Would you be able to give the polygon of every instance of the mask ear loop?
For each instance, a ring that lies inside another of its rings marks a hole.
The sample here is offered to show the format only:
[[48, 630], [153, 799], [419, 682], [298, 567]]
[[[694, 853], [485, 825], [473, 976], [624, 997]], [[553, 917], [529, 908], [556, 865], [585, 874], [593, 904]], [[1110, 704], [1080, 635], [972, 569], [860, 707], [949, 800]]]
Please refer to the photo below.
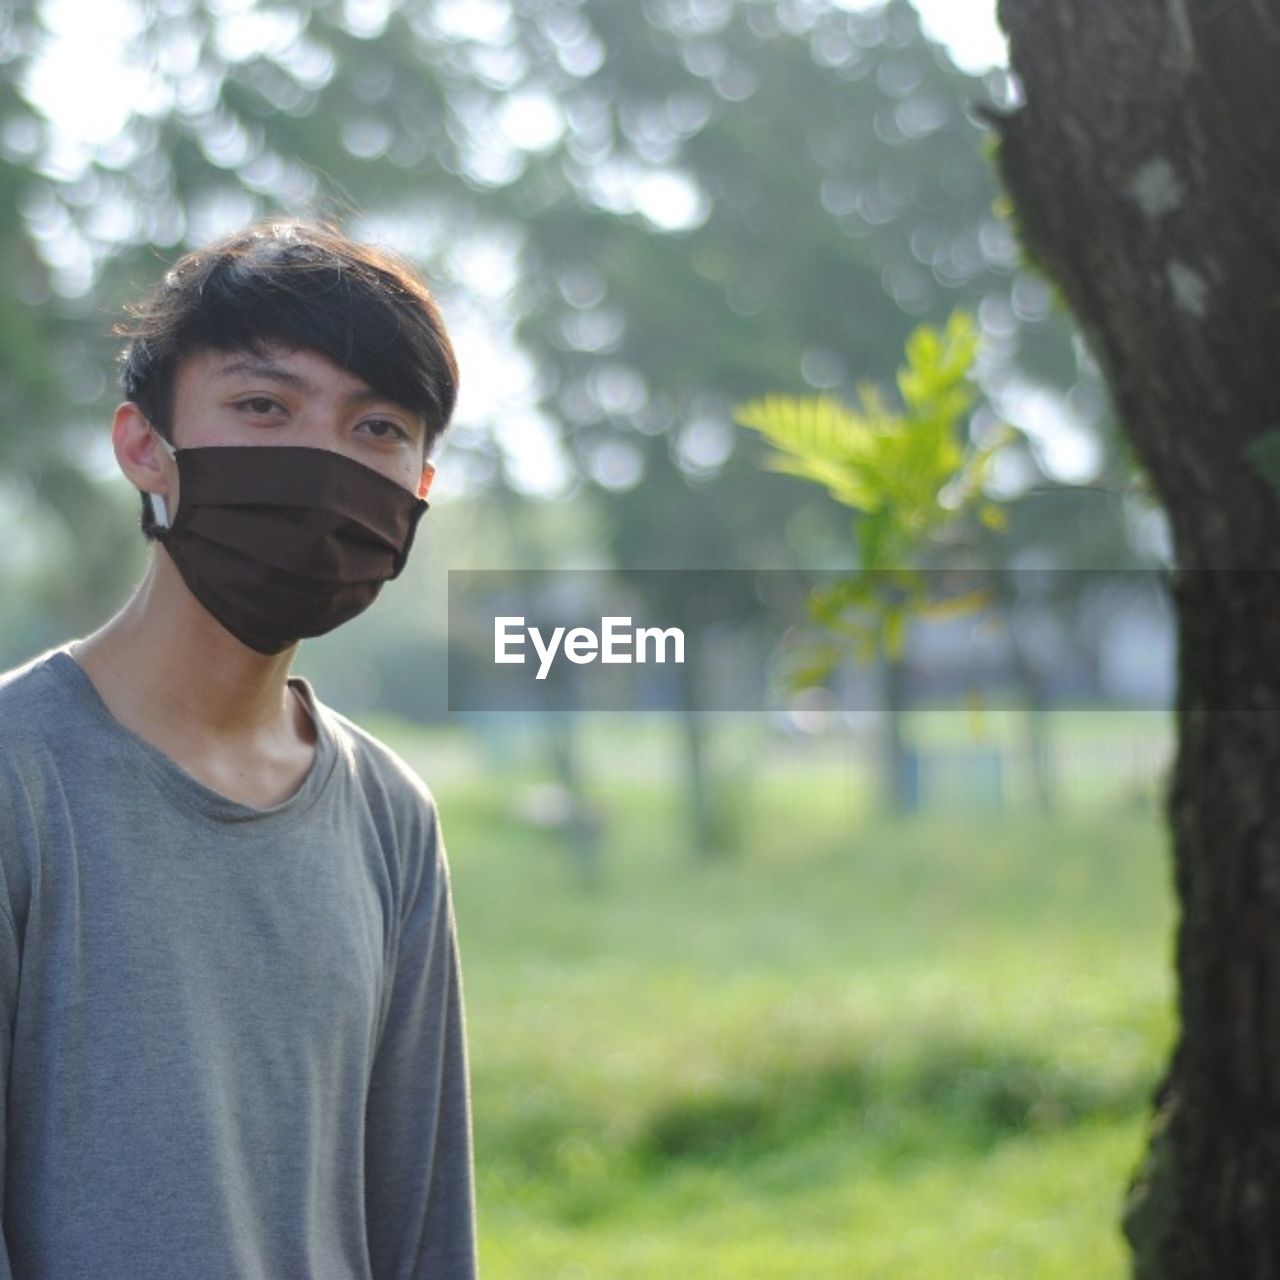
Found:
[[[157, 493], [148, 493], [147, 496], [151, 505], [153, 522], [158, 528], [168, 528], [170, 521], [164, 496]], [[152, 425], [151, 429], [156, 439], [170, 458], [176, 461], [176, 450]]]

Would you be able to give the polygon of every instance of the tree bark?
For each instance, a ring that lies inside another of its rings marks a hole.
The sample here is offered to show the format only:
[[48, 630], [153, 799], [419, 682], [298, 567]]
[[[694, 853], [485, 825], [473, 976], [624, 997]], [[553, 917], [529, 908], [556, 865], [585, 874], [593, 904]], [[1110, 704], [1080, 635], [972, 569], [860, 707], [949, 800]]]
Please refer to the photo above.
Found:
[[1213, 1280], [1280, 1277], [1280, 572], [1280, 506], [1245, 454], [1250, 443], [1280, 425], [1280, 8], [1268, 0], [1003, 0], [998, 7], [1024, 97], [1020, 108], [993, 118], [1000, 140], [998, 162], [1030, 256], [1059, 287], [1107, 377], [1118, 414], [1171, 518], [1177, 567], [1171, 581], [1179, 628], [1178, 752], [1168, 805], [1180, 916], [1177, 942], [1180, 1036], [1156, 1103], [1151, 1146], [1131, 1188], [1124, 1220], [1139, 1280]]

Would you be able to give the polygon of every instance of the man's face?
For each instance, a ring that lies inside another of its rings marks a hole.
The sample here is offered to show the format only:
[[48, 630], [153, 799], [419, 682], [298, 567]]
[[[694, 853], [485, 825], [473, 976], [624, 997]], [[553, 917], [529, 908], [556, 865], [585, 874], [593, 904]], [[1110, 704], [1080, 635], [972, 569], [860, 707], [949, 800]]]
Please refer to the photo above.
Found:
[[423, 456], [425, 424], [418, 414], [379, 395], [353, 374], [318, 353], [269, 345], [261, 353], [207, 350], [188, 357], [177, 368], [173, 389], [172, 441], [176, 448], [240, 445], [300, 446], [328, 449], [354, 459], [421, 496], [426, 495], [435, 468]]

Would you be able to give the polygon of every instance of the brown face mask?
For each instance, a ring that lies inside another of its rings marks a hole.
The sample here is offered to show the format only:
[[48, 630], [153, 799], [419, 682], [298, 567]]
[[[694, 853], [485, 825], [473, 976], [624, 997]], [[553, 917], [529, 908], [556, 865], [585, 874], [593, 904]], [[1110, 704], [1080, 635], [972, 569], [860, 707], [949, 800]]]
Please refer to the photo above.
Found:
[[303, 638], [325, 634], [360, 613], [374, 601], [384, 581], [396, 577], [405, 565], [419, 519], [429, 504], [396, 482], [346, 456], [322, 448], [282, 446], [222, 446], [175, 449], [163, 442], [178, 466], [180, 502], [171, 526], [155, 496], [156, 533], [194, 596], [229, 631], [250, 648], [267, 655], [277, 654]]

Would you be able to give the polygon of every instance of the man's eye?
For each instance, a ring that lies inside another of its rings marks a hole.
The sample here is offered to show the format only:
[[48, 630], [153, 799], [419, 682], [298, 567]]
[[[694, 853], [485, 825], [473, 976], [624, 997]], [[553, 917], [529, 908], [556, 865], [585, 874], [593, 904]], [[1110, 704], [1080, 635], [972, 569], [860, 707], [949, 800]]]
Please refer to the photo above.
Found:
[[374, 419], [376, 420], [367, 420], [362, 424], [368, 433], [380, 439], [406, 438], [406, 433], [400, 425], [390, 420]]
[[271, 398], [258, 396], [249, 398], [240, 402], [237, 407], [244, 409], [256, 414], [269, 414], [281, 411], [281, 406]]

